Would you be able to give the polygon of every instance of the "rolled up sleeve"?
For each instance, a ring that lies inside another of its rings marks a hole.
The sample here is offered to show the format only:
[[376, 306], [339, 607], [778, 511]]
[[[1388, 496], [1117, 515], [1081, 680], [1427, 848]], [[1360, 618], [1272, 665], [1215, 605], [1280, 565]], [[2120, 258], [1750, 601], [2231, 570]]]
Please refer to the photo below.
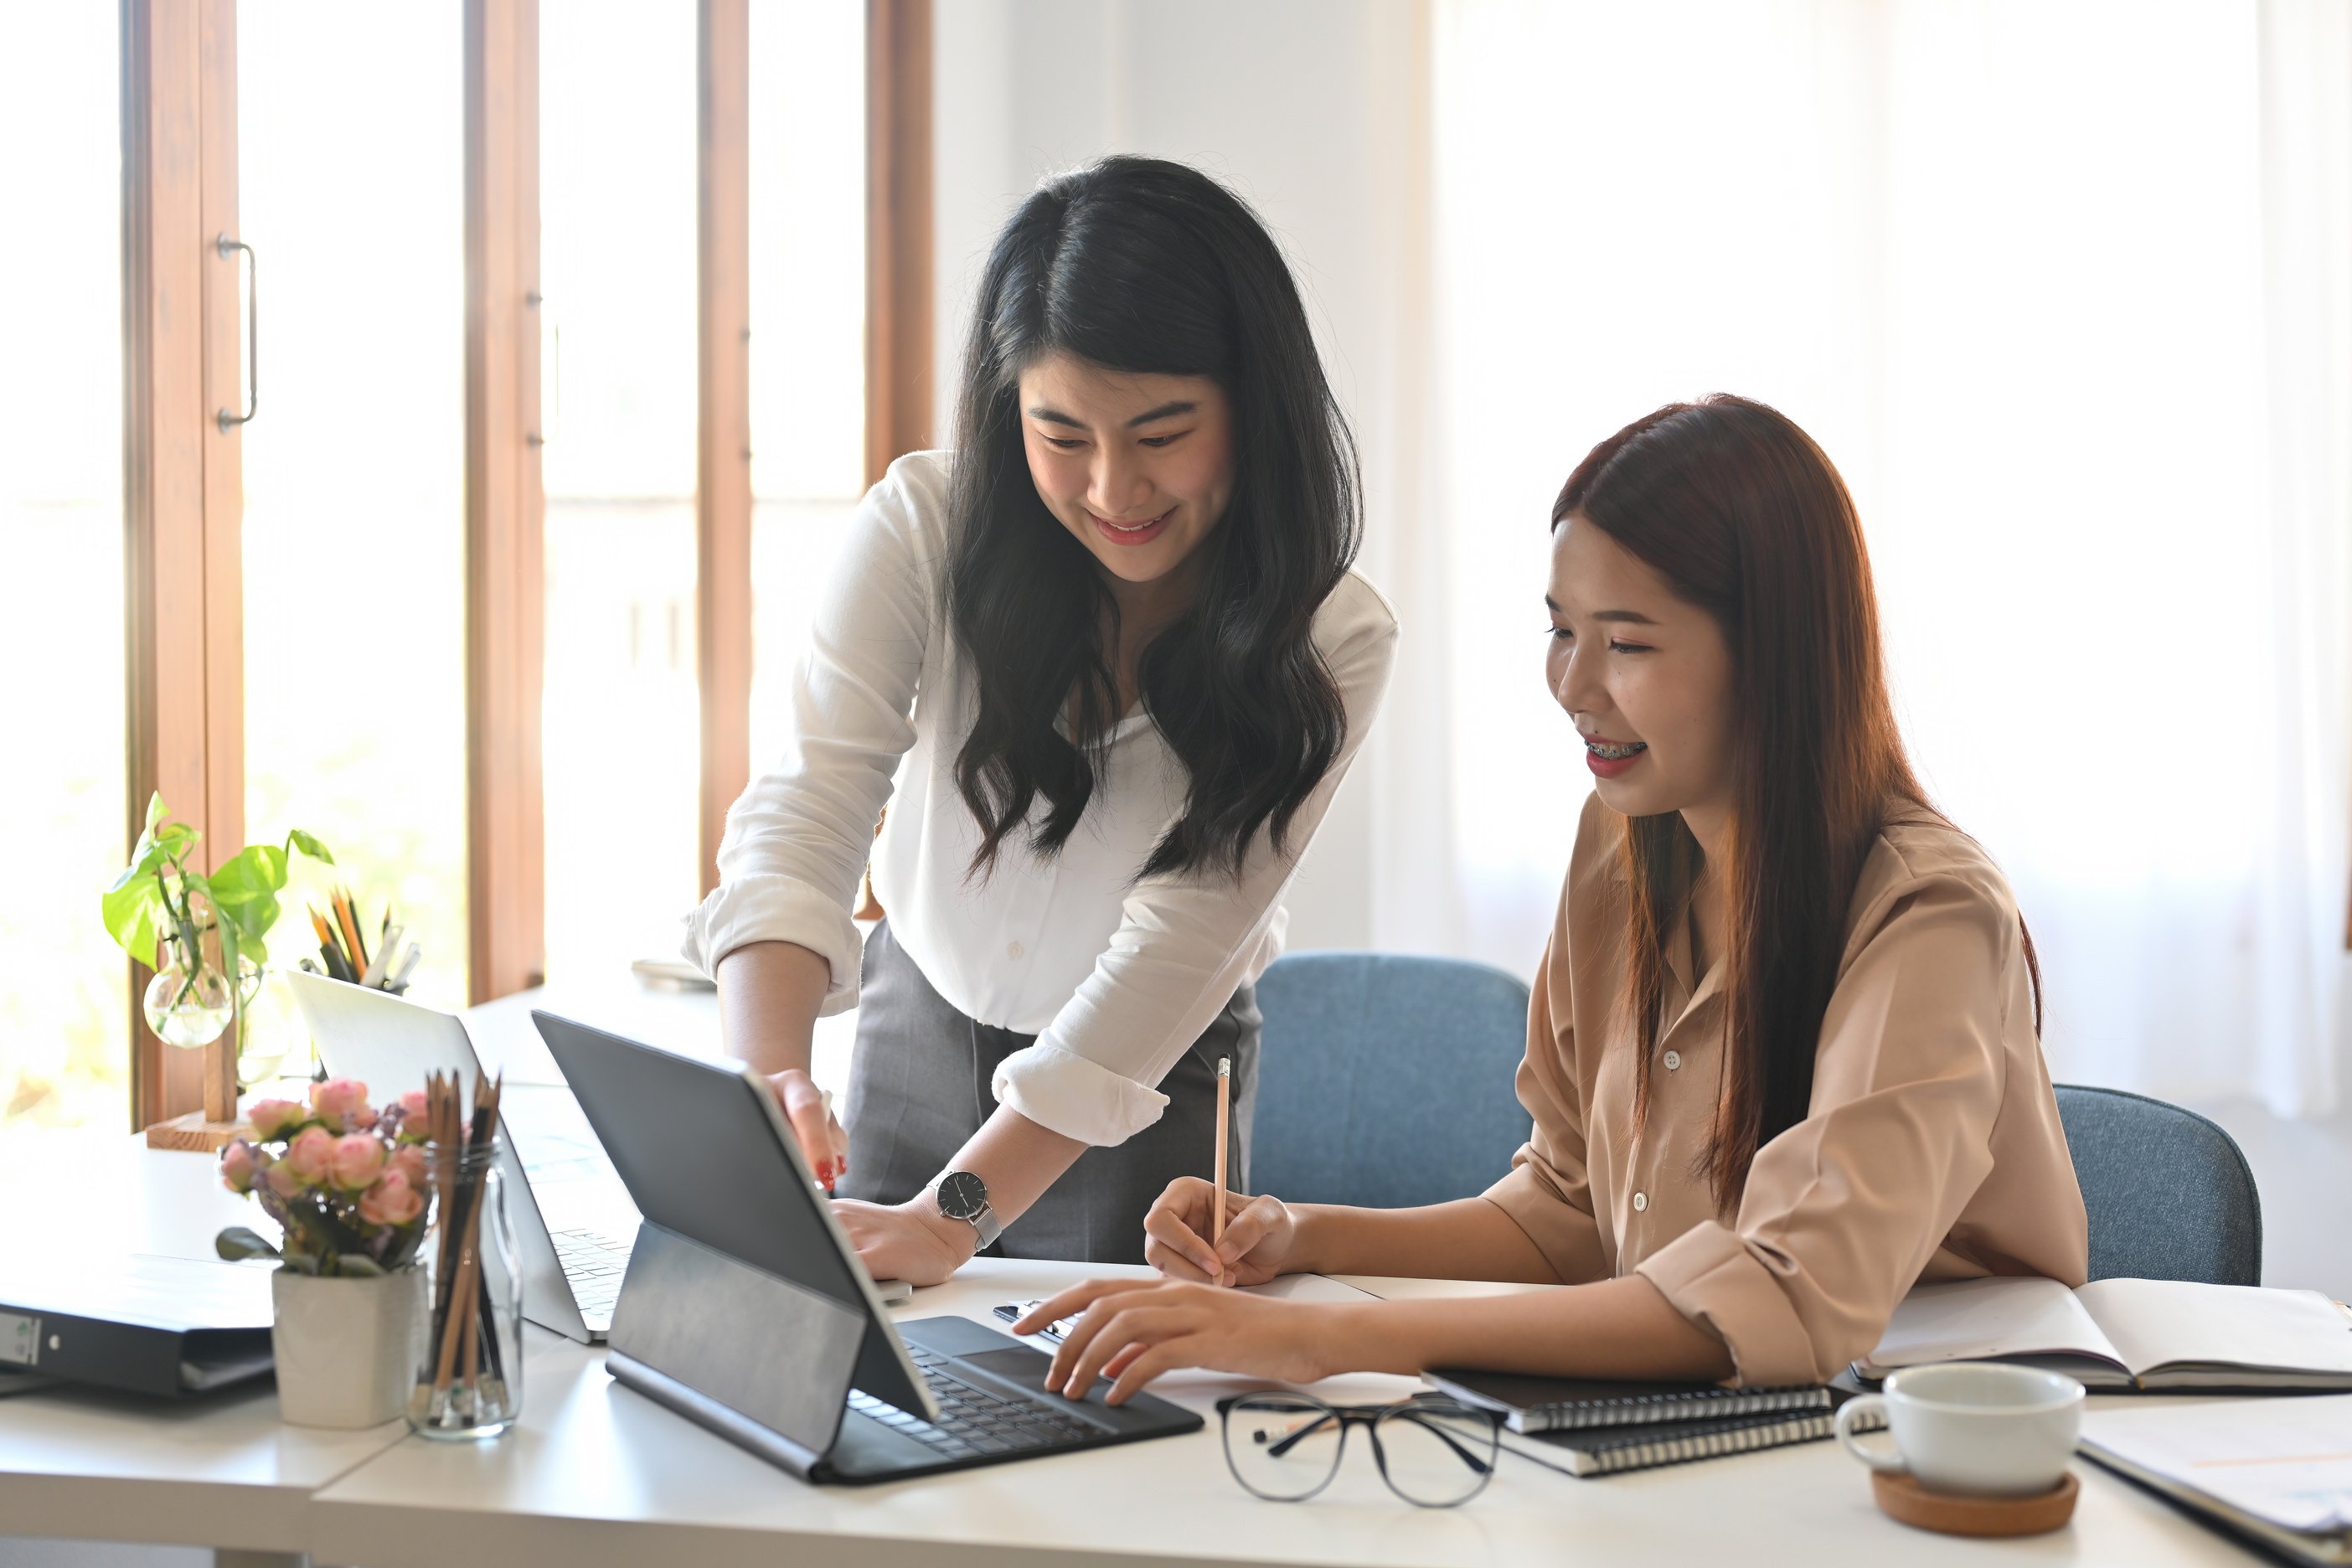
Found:
[[1825, 1014], [1808, 1117], [1758, 1151], [1734, 1218], [1695, 1225], [1634, 1266], [1679, 1310], [1725, 1341], [1743, 1384], [1823, 1383], [1875, 1344], [1895, 1306], [1916, 1280], [1992, 1166], [1991, 1134], [2003, 1097], [2006, 972], [2017, 942], [2014, 910], [2003, 890], [1960, 877], [1935, 877], [1899, 889], [1865, 915], [1858, 929], [1873, 932], [1852, 955]]
[[1517, 1097], [1534, 1120], [1530, 1139], [1514, 1156], [1511, 1171], [1482, 1195], [1507, 1214], [1528, 1237], [1564, 1283], [1583, 1283], [1607, 1277], [1610, 1266], [1594, 1212], [1588, 1168], [1583, 1096], [1573, 1072], [1575, 1061], [1571, 997], [1555, 993], [1573, 984], [1566, 955], [1566, 898], [1560, 922], [1549, 941], [1531, 993], [1528, 1050], [1516, 1076]]
[[721, 883], [687, 919], [682, 954], [709, 975], [733, 949], [761, 941], [793, 942], [822, 955], [831, 970], [824, 1014], [856, 1005], [862, 940], [850, 911], [898, 763], [916, 739], [911, 714], [935, 619], [936, 531], [925, 522], [925, 508], [937, 509], [938, 465], [922, 456], [901, 459], [861, 502], [815, 617], [809, 647], [793, 672], [790, 742], [780, 764], [752, 783], [730, 810], [717, 859]]
[[1097, 1146], [1118, 1144], [1159, 1120], [1168, 1100], [1155, 1087], [1225, 1006], [1269, 946], [1279, 944], [1282, 898], [1379, 710], [1393, 661], [1397, 628], [1384, 604], [1359, 618], [1325, 653], [1342, 698], [1347, 724], [1339, 756], [1291, 819], [1286, 850], [1277, 853], [1262, 827], [1238, 878], [1209, 870], [1143, 879], [1123, 902], [1121, 921], [1093, 969], [1035, 1040], [1000, 1063], [992, 1084], [999, 1102], [1060, 1134]]

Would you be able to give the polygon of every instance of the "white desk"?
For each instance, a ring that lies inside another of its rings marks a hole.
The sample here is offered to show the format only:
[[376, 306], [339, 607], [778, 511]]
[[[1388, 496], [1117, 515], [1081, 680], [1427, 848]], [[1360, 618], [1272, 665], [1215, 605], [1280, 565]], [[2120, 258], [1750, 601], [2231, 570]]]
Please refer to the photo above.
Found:
[[[350, 1435], [282, 1426], [266, 1390], [176, 1407], [88, 1392], [47, 1391], [0, 1401], [0, 1534], [182, 1542], [379, 1568], [562, 1563], [574, 1568], [824, 1563], [834, 1568], [951, 1563], [961, 1568], [1035, 1563], [1512, 1564], [1540, 1562], [1783, 1563], [2047, 1562], [2243, 1565], [2251, 1557], [2163, 1504], [2084, 1462], [2079, 1509], [2069, 1530], [2014, 1542], [1974, 1542], [1913, 1532], [1876, 1513], [1864, 1470], [1830, 1442], [1582, 1482], [1507, 1458], [1486, 1493], [1457, 1510], [1418, 1510], [1388, 1493], [1359, 1437], [1328, 1491], [1303, 1505], [1259, 1502], [1234, 1483], [1222, 1460], [1213, 1401], [1250, 1384], [1201, 1373], [1164, 1378], [1154, 1391], [1202, 1412], [1210, 1425], [1194, 1435], [870, 1488], [809, 1487], [610, 1381], [598, 1352], [533, 1329], [527, 1342], [524, 1417], [505, 1438], [475, 1447], [427, 1443], [394, 1426]], [[250, 1222], [254, 1211], [214, 1184], [208, 1157], [149, 1151], [127, 1138], [103, 1169], [79, 1171], [73, 1202], [44, 1202], [9, 1228], [8, 1244], [64, 1250], [95, 1213], [111, 1216], [107, 1246], [205, 1258], [220, 1225]], [[1108, 1268], [981, 1261], [898, 1314], [959, 1313], [1000, 1328], [989, 1309]], [[716, 1039], [709, 998], [642, 997], [635, 1004], [681, 1047]], [[1405, 1379], [1358, 1375], [1318, 1388], [1339, 1402], [1386, 1399], [1414, 1385]], [[1519, 1288], [1362, 1279], [1374, 1294], [1476, 1293]], [[486, 1035], [528, 1026], [525, 1005], [509, 1000], [476, 1032], [487, 1056], [508, 1055]]]
[[[324, 1560], [383, 1568], [562, 1561], [569, 1568], [623, 1568], [650, 1563], [714, 1568], [811, 1562], [882, 1568], [903, 1564], [1214, 1563], [1522, 1564], [1572, 1557], [1600, 1563], [1985, 1563], [1990, 1556], [2047, 1562], [2244, 1564], [2248, 1556], [2155, 1500], [2084, 1463], [2077, 1519], [2067, 1531], [2017, 1542], [1974, 1542], [1910, 1531], [1875, 1511], [1864, 1469], [1830, 1442], [1585, 1482], [1507, 1458], [1486, 1493], [1456, 1510], [1415, 1510], [1386, 1490], [1358, 1437], [1330, 1489], [1306, 1504], [1263, 1503], [1240, 1489], [1223, 1464], [1213, 1401], [1253, 1383], [1199, 1373], [1163, 1378], [1154, 1391], [1203, 1413], [1209, 1426], [1195, 1435], [871, 1488], [809, 1487], [610, 1381], [596, 1352], [566, 1342], [532, 1359], [521, 1425], [501, 1442], [470, 1449], [409, 1440], [380, 1453], [322, 1490], [313, 1503], [313, 1550]], [[921, 1292], [901, 1317], [957, 1313], [1000, 1326], [989, 1309], [1104, 1268], [980, 1260], [947, 1285]], [[1383, 1400], [1417, 1386], [1412, 1380], [1370, 1375], [1334, 1380], [1317, 1390], [1338, 1402]], [[1394, 1283], [1431, 1293], [1431, 1281]], [[1378, 1294], [1391, 1282], [1359, 1280]]]
[[[275, 1394], [267, 1386], [180, 1405], [95, 1390], [56, 1388], [0, 1400], [0, 1535], [200, 1544], [247, 1552], [299, 1553], [310, 1548], [311, 1497], [318, 1489], [408, 1436], [404, 1422], [352, 1434], [296, 1427], [279, 1422]], [[53, 1256], [68, 1268], [78, 1251], [97, 1245], [174, 1257], [210, 1258], [218, 1229], [260, 1219], [251, 1202], [220, 1188], [210, 1155], [148, 1150], [135, 1136], [125, 1136], [104, 1155], [78, 1164], [69, 1199], [31, 1170], [6, 1172], [10, 1191], [37, 1195], [10, 1216], [6, 1244], [20, 1256]]]

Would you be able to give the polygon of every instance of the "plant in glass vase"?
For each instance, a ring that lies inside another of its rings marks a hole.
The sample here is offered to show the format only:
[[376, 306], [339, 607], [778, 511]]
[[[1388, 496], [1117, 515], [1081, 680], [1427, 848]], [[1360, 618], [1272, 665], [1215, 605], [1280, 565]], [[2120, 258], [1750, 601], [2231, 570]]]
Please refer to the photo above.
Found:
[[198, 1146], [217, 1146], [235, 1119], [235, 1059], [242, 1043], [244, 1008], [257, 992], [268, 959], [267, 936], [280, 912], [278, 895], [287, 885], [290, 858], [297, 852], [331, 865], [333, 857], [315, 837], [297, 829], [282, 844], [252, 844], [206, 874], [191, 862], [200, 832], [171, 818], [159, 795], [152, 796], [143, 830], [128, 865], [102, 898], [102, 915], [109, 932], [131, 956], [158, 967], [142, 997], [142, 1014], [158, 1037], [177, 1048], [208, 1048], [204, 1118], [214, 1131]]

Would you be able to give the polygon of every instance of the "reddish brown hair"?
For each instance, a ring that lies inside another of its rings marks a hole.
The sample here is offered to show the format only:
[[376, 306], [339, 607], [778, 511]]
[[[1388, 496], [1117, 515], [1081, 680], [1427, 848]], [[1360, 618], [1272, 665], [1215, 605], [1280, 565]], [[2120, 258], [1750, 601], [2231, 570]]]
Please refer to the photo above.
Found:
[[[1732, 654], [1736, 793], [1721, 880], [1726, 910], [1726, 1050], [1716, 1120], [1699, 1163], [1722, 1210], [1735, 1206], [1758, 1148], [1807, 1116], [1821, 1026], [1837, 977], [1854, 887], [1872, 844], [1893, 813], [1939, 820], [1910, 767], [1889, 700], [1868, 555], [1852, 498], [1832, 461], [1799, 426], [1769, 405], [1722, 394], [1660, 408], [1600, 443], [1569, 478], [1553, 510], [1553, 527], [1572, 514], [1591, 523], [1662, 575], [1676, 595], [1714, 616]], [[1638, 1041], [1633, 1133], [1638, 1140], [1646, 1118], [1664, 986], [1666, 934], [1685, 913], [1703, 856], [1680, 813], [1627, 819], [1624, 841], [1632, 922], [1627, 997]], [[2040, 981], [2029, 934], [2024, 943], [2039, 1015]]]

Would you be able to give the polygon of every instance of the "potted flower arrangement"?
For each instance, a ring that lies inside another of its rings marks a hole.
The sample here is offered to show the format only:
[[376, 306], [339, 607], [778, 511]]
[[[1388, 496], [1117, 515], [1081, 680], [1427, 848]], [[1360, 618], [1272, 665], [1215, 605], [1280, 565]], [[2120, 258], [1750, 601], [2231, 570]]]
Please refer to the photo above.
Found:
[[263, 1098], [250, 1107], [251, 1135], [227, 1144], [221, 1155], [222, 1179], [232, 1191], [250, 1194], [283, 1232], [278, 1247], [246, 1226], [221, 1231], [215, 1248], [224, 1258], [275, 1258], [273, 1345], [282, 1415], [296, 1425], [359, 1428], [394, 1419], [404, 1410], [425, 1327], [425, 1274], [415, 1264], [426, 1228], [428, 1180], [425, 1094], [415, 1090], [379, 1109], [368, 1105], [366, 1085], [344, 1079], [314, 1084], [309, 1103]]

